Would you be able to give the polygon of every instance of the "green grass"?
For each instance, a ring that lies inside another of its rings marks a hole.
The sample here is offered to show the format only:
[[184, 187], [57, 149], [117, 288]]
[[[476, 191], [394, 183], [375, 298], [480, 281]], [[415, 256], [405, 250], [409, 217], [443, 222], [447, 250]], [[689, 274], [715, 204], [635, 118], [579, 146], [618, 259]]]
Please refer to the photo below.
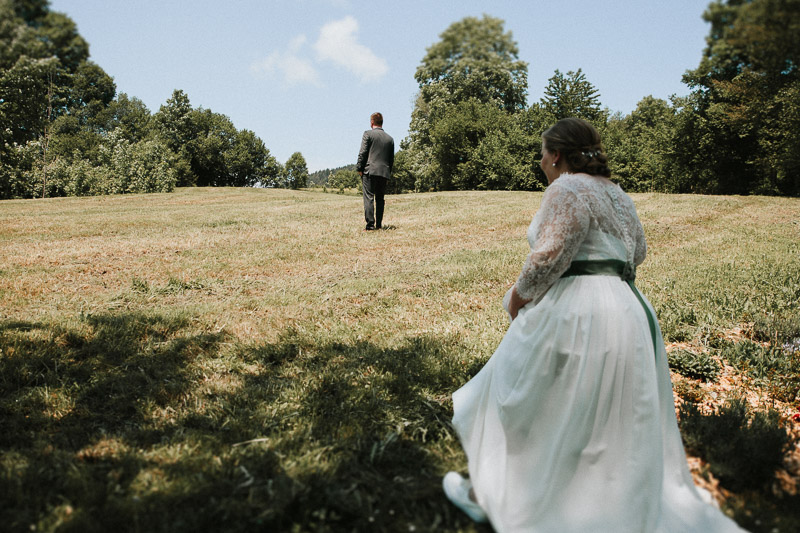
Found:
[[[517, 276], [527, 250], [525, 232], [542, 193], [462, 192], [389, 196], [383, 232], [363, 232], [361, 199], [355, 196], [302, 191], [238, 189], [183, 189], [171, 194], [0, 202], [0, 522], [10, 531], [491, 531], [473, 524], [446, 501], [439, 487], [444, 472], [465, 467], [464, 457], [450, 426], [451, 393], [478, 371], [500, 341], [507, 325], [499, 300]], [[793, 198], [634, 195], [649, 240], [649, 258], [638, 271], [637, 284], [657, 309], [666, 340], [690, 346], [682, 358], [686, 368], [710, 371], [710, 355], [728, 362], [731, 330], [772, 351], [764, 377], [751, 376], [752, 363], [736, 365], [747, 390], [787, 413], [797, 403], [793, 362], [774, 363], [778, 349], [791, 361], [800, 322], [800, 201]], [[799, 518], [795, 500], [762, 487], [739, 487], [724, 504], [755, 532]], [[681, 388], [697, 400], [708, 397], [701, 385], [682, 377]]]

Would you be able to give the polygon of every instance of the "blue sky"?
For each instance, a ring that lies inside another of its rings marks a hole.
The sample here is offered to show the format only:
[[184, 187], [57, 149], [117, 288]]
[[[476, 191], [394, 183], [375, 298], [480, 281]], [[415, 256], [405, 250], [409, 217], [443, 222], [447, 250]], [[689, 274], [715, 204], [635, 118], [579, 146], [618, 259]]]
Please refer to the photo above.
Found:
[[297, 150], [303, 154], [311, 171], [354, 163], [363, 131], [368, 128], [369, 115], [376, 110], [384, 113], [384, 127], [398, 142], [406, 137], [417, 86], [413, 74], [427, 50], [450, 24], [465, 17], [486, 14], [503, 19], [519, 46], [520, 58], [528, 63], [529, 103], [539, 100], [553, 72], [581, 69], [599, 91], [601, 103], [613, 111], [629, 113], [644, 96], [667, 97], [689, 93], [681, 81], [682, 73], [699, 65], [709, 28], [701, 17], [710, 0], [626, 0], [434, 1], [358, 2], [351, 0], [142, 0], [129, 1], [89, 0], [51, 0], [51, 9], [68, 14], [90, 45], [91, 58], [116, 80], [117, 90], [139, 98], [155, 113], [176, 88], [186, 92], [192, 104], [229, 116], [237, 128], [253, 130], [282, 164]]

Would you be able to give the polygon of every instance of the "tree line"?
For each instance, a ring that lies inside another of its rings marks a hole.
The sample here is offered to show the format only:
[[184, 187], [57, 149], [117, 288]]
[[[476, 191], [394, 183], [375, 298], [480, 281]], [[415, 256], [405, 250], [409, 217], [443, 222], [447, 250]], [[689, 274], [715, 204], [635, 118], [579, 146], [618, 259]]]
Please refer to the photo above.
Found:
[[319, 187], [348, 188], [357, 187], [356, 181], [361, 181], [356, 171], [356, 163], [352, 164], [346, 165], [340, 167], [323, 169], [309, 174], [308, 183], [308, 187]]
[[580, 69], [564, 73], [555, 70], [540, 101], [527, 105], [527, 64], [519, 60], [517, 44], [501, 19], [468, 17], [451, 25], [428, 50], [415, 74], [419, 88], [408, 134], [397, 157], [395, 175], [404, 189], [417, 191], [459, 189], [542, 189], [546, 181], [539, 167], [541, 132], [560, 118], [575, 116], [588, 120], [601, 130], [614, 177], [628, 191], [657, 191], [673, 193], [800, 195], [800, 0], [718, 0], [711, 3], [702, 17], [712, 25], [700, 65], [683, 76], [691, 94], [666, 100], [646, 96], [630, 114], [612, 113], [601, 105], [598, 92]]
[[88, 44], [78, 33], [74, 22], [68, 16], [49, 10], [49, 0], [0, 0], [0, 84], [0, 198], [20, 198], [169, 191], [178, 186], [263, 186], [298, 188], [307, 186], [308, 169], [301, 153], [295, 152], [283, 166], [277, 162], [261, 140], [250, 130], [238, 130], [227, 116], [201, 108], [193, 108], [187, 95], [178, 89], [157, 112], [151, 113], [140, 99], [117, 92], [113, 79], [89, 59]]
[[[419, 87], [407, 137], [402, 140], [395, 161], [393, 192], [468, 189], [542, 190], [546, 181], [539, 167], [542, 131], [559, 119], [573, 115], [591, 121], [602, 133], [614, 178], [628, 191], [656, 191], [674, 193], [800, 195], [800, 0], [714, 0], [702, 16], [711, 26], [700, 64], [682, 77], [691, 94], [667, 100], [646, 96], [630, 114], [614, 113], [602, 106], [599, 93], [582, 71], [554, 72], [539, 102], [528, 103], [528, 65], [519, 59], [519, 48], [501, 19], [468, 17], [451, 25], [427, 51], [414, 75]], [[300, 188], [310, 184], [342, 189], [357, 187], [360, 181], [352, 168], [326, 169], [310, 178], [304, 157], [297, 151], [281, 166], [253, 131], [236, 129], [228, 116], [192, 106], [186, 93], [178, 89], [154, 114], [139, 99], [117, 92], [113, 79], [89, 59], [88, 46], [68, 16], [50, 11], [48, 0], [0, 0], [0, 57], [0, 199], [173, 190], [177, 186], [258, 186]]]

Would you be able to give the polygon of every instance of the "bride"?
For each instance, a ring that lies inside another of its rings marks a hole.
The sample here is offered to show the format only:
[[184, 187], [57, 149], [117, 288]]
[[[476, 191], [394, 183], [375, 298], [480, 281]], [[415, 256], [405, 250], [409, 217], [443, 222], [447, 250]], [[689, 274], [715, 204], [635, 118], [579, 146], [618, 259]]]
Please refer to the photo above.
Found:
[[452, 471], [443, 480], [445, 495], [475, 521], [490, 521], [497, 532], [647, 532], [734, 532], [743, 530], [710, 503], [710, 496], [693, 485], [678, 429], [664, 343], [651, 306], [633, 285], [636, 267], [645, 259], [646, 247], [643, 229], [631, 199], [612, 181], [599, 135], [592, 125], [577, 118], [562, 119], [543, 134], [541, 165], [550, 183], [527, 233], [531, 249], [518, 280], [503, 300], [512, 322], [494, 355], [476, 376], [453, 394], [454, 424], [468, 459], [469, 480]]

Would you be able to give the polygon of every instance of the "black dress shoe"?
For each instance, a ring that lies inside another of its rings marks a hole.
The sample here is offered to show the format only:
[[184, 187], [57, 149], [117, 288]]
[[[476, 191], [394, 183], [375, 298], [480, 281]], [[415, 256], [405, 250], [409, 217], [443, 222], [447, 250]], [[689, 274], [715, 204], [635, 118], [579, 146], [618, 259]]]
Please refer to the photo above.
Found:
[[366, 226], [368, 227], [365, 227], [364, 231], [372, 231], [376, 229], [377, 228], [370, 226]]

